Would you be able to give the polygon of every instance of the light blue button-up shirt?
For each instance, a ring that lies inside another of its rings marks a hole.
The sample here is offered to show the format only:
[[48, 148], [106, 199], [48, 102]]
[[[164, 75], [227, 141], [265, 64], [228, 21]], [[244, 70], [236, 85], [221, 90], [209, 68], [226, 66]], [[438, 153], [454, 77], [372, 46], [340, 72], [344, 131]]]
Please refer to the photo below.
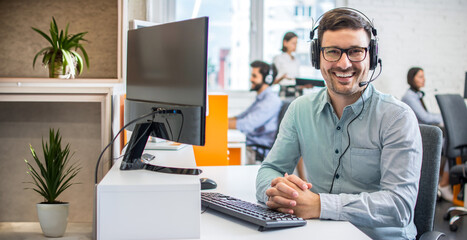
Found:
[[[292, 174], [300, 156], [303, 156], [309, 182], [313, 184], [311, 191], [320, 194], [321, 208], [320, 219], [348, 220], [373, 239], [415, 239], [416, 229], [413, 221], [414, 211], [417, 196], [422, 157], [422, 146], [419, 128], [416, 117], [409, 107], [391, 96], [380, 93], [370, 84], [361, 97], [352, 105], [345, 107], [341, 118], [339, 119], [333, 109], [326, 88], [318, 92], [303, 96], [293, 101], [282, 121], [278, 136], [272, 149], [258, 172], [256, 187], [258, 201], [267, 202], [266, 191], [274, 178], [283, 176], [285, 172]], [[343, 156], [335, 178], [332, 193], [329, 193], [335, 170], [338, 165], [339, 158], [349, 144], [350, 134], [350, 147]], [[361, 111], [363, 106], [363, 111], [349, 126], [349, 124]]]
[[278, 124], [278, 116], [282, 103], [277, 93], [273, 91], [271, 87], [267, 87], [264, 91], [257, 95], [255, 102], [237, 117], [236, 124], [237, 129], [246, 134], [246, 145], [254, 144], [258, 144], [266, 146], [271, 146], [275, 140]]

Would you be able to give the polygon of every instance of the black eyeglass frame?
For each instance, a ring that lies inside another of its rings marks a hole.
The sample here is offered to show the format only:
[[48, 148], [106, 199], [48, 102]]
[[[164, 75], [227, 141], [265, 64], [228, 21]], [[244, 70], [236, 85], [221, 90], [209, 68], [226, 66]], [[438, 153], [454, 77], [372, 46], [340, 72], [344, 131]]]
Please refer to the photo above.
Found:
[[[369, 51], [369, 47], [354, 47], [346, 49], [344, 49], [337, 47], [322, 47], [321, 46], [320, 51], [323, 52], [323, 57], [326, 61], [331, 62], [336, 62], [340, 60], [344, 52], [346, 55], [349, 61], [354, 62], [360, 62], [365, 60], [368, 52]], [[352, 49], [364, 49], [365, 51], [365, 55], [362, 60], [356, 61], [351, 60], [349, 56], [348, 51]], [[339, 57], [337, 60], [331, 61], [327, 60], [325, 56], [324, 51], [325, 49], [329, 49], [330, 48], [339, 49], [341, 52]]]

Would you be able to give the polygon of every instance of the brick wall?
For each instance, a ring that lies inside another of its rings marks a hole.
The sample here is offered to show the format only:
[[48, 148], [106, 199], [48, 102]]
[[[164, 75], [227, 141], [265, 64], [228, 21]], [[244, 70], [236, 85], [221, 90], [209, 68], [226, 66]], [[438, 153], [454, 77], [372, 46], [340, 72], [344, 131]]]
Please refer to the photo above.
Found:
[[467, 1], [461, 0], [353, 0], [342, 1], [337, 0], [337, 6], [346, 6], [358, 9], [363, 12], [374, 21], [375, 27], [378, 31], [380, 56], [383, 63], [383, 71], [374, 84], [380, 91], [392, 94], [400, 99], [408, 87], [406, 76], [408, 69], [413, 66], [420, 66], [425, 70], [426, 84], [424, 89], [426, 93], [425, 102], [429, 111], [439, 112], [434, 94], [455, 93], [463, 95], [465, 72], [467, 72]]

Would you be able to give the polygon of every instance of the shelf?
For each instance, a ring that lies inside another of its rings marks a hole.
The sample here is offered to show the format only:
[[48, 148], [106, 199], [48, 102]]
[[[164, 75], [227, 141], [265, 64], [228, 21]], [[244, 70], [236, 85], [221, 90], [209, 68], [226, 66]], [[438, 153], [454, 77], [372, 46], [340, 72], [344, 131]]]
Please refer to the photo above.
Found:
[[121, 79], [115, 78], [81, 78], [69, 79], [47, 78], [0, 78], [0, 84], [3, 83], [24, 83], [47, 84], [51, 84], [55, 83], [62, 84], [73, 84], [82, 83], [103, 84], [101, 83], [108, 84], [112, 84], [121, 83]]

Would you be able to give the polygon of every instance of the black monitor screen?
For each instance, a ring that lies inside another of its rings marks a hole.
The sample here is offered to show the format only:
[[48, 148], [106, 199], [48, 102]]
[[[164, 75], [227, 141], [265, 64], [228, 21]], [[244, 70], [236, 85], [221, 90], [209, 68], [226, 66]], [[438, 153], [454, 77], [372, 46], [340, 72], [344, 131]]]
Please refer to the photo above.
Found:
[[[138, 169], [144, 167], [139, 162], [149, 135], [173, 141], [194, 145], [205, 145], [205, 130], [207, 83], [206, 79], [207, 63], [208, 17], [203, 17], [189, 20], [157, 25], [128, 31], [127, 76], [127, 99], [125, 103], [125, 120], [127, 124], [131, 121], [141, 118], [136, 125], [130, 125], [129, 129], [133, 131], [121, 166], [121, 170]], [[140, 117], [149, 114], [145, 119]]]
[[134, 100], [184, 105], [205, 106], [206, 92], [207, 35], [207, 29], [208, 21], [207, 17], [164, 24], [132, 30], [129, 30], [128, 37], [127, 99]]

